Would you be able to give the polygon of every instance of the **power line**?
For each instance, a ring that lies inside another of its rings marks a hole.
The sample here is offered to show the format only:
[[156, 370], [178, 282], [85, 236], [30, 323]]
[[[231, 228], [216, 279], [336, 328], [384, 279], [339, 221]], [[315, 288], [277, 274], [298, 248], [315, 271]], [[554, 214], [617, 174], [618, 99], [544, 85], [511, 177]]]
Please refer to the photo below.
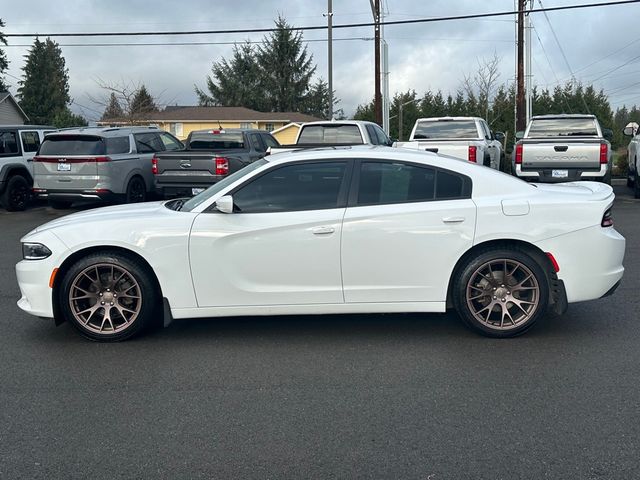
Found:
[[[200, 30], [153, 32], [87, 32], [65, 33], [4, 33], [5, 37], [9, 38], [22, 37], [88, 37], [111, 36], [171, 36], [194, 35], [225, 34], [268, 33], [277, 31], [282, 29], [275, 27], [268, 28], [244, 29], [214, 30]], [[498, 12], [440, 17], [424, 18], [379, 22], [378, 25], [386, 26], [415, 24], [474, 19], [516, 15], [519, 11], [504, 11]], [[527, 13], [533, 13], [572, 10], [639, 3], [640, 0], [619, 0], [607, 2], [561, 6], [526, 10]], [[364, 22], [347, 24], [333, 25], [332, 28], [337, 29], [368, 27], [376, 26], [376, 22]], [[326, 30], [326, 25], [298, 27], [293, 26], [285, 29], [291, 31]]]

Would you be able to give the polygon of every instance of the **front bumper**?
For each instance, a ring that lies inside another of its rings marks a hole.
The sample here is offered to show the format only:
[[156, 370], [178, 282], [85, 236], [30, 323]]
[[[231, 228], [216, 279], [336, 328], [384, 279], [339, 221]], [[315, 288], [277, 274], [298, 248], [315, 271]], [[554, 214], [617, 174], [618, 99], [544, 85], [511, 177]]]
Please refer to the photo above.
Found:
[[[605, 178], [610, 169], [609, 164], [601, 164], [599, 169], [594, 169], [560, 168], [556, 169], [546, 168], [527, 170], [523, 170], [521, 164], [516, 164], [514, 170], [516, 176], [525, 180], [536, 182], [553, 183], [560, 183], [585, 180], [601, 180]], [[553, 170], [567, 170], [568, 177], [553, 177]]]

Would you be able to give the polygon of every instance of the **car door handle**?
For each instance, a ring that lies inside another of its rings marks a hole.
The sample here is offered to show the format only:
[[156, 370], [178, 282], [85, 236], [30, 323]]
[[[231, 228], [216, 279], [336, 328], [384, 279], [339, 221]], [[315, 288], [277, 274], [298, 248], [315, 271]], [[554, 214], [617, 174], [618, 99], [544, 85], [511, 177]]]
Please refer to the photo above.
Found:
[[454, 224], [461, 223], [465, 221], [465, 217], [443, 217], [442, 219], [443, 223], [448, 224]]
[[315, 235], [324, 235], [331, 234], [335, 232], [335, 228], [331, 226], [321, 226], [319, 227], [315, 227], [311, 229], [312, 233]]

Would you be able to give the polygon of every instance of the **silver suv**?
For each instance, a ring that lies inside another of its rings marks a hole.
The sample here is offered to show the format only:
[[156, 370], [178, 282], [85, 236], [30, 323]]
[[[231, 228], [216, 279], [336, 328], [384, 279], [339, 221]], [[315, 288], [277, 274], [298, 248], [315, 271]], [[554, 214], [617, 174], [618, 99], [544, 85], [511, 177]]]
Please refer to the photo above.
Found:
[[33, 192], [39, 198], [47, 199], [53, 208], [68, 208], [75, 200], [85, 200], [122, 201], [129, 203], [145, 201], [153, 189], [153, 176], [151, 168], [151, 158], [157, 152], [183, 149], [183, 144], [173, 136], [156, 127], [119, 127], [115, 128], [92, 127], [86, 128], [62, 130], [46, 136], [34, 158], [34, 183]]

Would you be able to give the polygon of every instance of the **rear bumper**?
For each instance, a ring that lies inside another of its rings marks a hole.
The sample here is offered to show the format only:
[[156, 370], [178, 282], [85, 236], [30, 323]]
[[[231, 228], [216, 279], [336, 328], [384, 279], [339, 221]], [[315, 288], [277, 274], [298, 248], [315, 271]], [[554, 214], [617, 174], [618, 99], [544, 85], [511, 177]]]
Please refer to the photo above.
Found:
[[[609, 164], [601, 164], [599, 169], [556, 168], [558, 169], [549, 168], [531, 169], [523, 170], [521, 164], [516, 164], [514, 170], [516, 176], [523, 179], [536, 182], [555, 183], [559, 183], [584, 180], [600, 180], [604, 178], [610, 170]], [[553, 177], [553, 170], [567, 170], [567, 177]]]
[[118, 195], [108, 190], [54, 190], [34, 189], [34, 196], [37, 198], [42, 199], [64, 201], [78, 201], [83, 200], [106, 201], [115, 201], [118, 199]]
[[192, 196], [196, 193], [193, 189], [206, 189], [224, 178], [224, 176], [218, 176], [207, 179], [207, 181], [193, 182], [159, 182], [156, 180], [154, 187], [155, 193], [165, 198]]

